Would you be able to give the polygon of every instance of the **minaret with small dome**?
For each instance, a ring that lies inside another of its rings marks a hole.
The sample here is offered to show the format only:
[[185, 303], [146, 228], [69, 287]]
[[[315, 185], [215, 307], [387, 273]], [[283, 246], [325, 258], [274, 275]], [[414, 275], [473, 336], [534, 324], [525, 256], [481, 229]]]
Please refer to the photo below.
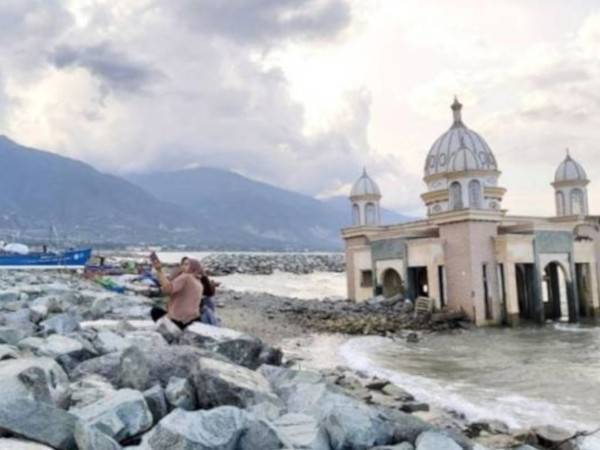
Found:
[[476, 132], [466, 127], [462, 118], [462, 105], [455, 96], [451, 107], [453, 118], [452, 126], [434, 142], [426, 159], [424, 171], [424, 180], [427, 185], [427, 191], [422, 197], [427, 207], [428, 215], [432, 216], [453, 211], [466, 210], [477, 210], [500, 211], [502, 198], [505, 192], [503, 188], [498, 187], [498, 179], [500, 175], [495, 157], [486, 141]]
[[367, 173], [365, 167], [361, 176], [354, 184], [351, 191], [350, 198], [352, 205], [352, 226], [376, 226], [380, 225], [380, 204], [381, 194], [378, 186]]
[[556, 171], [554, 181], [552, 184], [555, 190], [556, 214], [558, 217], [579, 216], [587, 216], [589, 212], [587, 185], [589, 184], [589, 180], [583, 167], [571, 157], [569, 150], [567, 149], [565, 158]]

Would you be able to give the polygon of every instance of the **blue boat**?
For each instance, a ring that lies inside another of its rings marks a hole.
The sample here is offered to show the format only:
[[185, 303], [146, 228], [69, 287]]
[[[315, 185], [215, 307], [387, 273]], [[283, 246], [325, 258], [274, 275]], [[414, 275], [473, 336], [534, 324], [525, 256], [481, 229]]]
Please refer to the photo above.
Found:
[[84, 268], [91, 256], [92, 250], [90, 247], [85, 249], [76, 249], [59, 252], [32, 252], [24, 254], [0, 251], [0, 269], [60, 269], [64, 268], [71, 269], [75, 269]]

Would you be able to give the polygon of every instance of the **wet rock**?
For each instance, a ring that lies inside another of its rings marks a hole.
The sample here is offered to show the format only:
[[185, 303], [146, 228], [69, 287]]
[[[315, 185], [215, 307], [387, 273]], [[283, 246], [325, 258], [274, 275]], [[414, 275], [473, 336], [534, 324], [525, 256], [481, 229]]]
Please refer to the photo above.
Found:
[[416, 333], [412, 332], [407, 335], [406, 340], [407, 343], [418, 343], [420, 340], [419, 335]]
[[162, 450], [167, 448], [171, 450], [186, 450], [191, 449], [206, 450], [211, 449], [234, 450], [238, 448], [238, 443], [242, 434], [246, 429], [248, 420], [247, 415], [243, 410], [229, 406], [224, 406], [205, 411], [198, 411], [190, 412], [179, 409], [175, 410], [162, 420], [152, 431], [147, 441], [150, 450]]
[[22, 398], [53, 404], [59, 407], [65, 407], [69, 400], [69, 385], [67, 376], [60, 366], [50, 358], [21, 358], [4, 361], [0, 364], [0, 399], [11, 400]]
[[407, 391], [398, 386], [391, 384], [387, 384], [382, 390], [383, 393], [397, 400], [407, 402], [415, 400], [414, 396]]
[[[556, 447], [561, 444], [570, 439], [574, 435], [570, 431], [559, 428], [555, 426], [539, 426], [532, 429], [535, 434], [540, 444], [544, 446], [552, 447]], [[566, 450], [571, 450], [569, 449], [563, 449]]]
[[407, 413], [422, 412], [427, 412], [430, 410], [430, 406], [426, 403], [416, 402], [406, 402], [400, 406], [400, 410]]
[[416, 446], [416, 450], [462, 450], [461, 446], [448, 437], [440, 433], [433, 431], [428, 431], [419, 435], [415, 442]]
[[71, 411], [88, 424], [97, 428], [119, 442], [127, 438], [134, 436], [147, 430], [152, 426], [153, 420], [152, 415], [141, 392], [129, 389], [121, 389], [112, 395], [97, 402], [81, 408], [74, 409]]
[[178, 408], [191, 411], [197, 408], [196, 393], [193, 387], [187, 378], [171, 377], [165, 391], [166, 398], [169, 404], [173, 409]]
[[160, 385], [156, 385], [151, 388], [143, 392], [144, 398], [152, 414], [154, 424], [158, 423], [161, 419], [167, 415], [169, 411], [164, 389]]
[[300, 450], [329, 450], [329, 443], [327, 433], [323, 426], [313, 417], [304, 414], [290, 413], [276, 419], [273, 423], [283, 438], [284, 442], [292, 448]]
[[388, 380], [378, 379], [374, 379], [370, 381], [364, 386], [368, 389], [380, 391], [390, 383]]
[[75, 440], [79, 449], [92, 450], [121, 450], [122, 448], [120, 444], [96, 428], [85, 424], [79, 421], [75, 426], [74, 435]]
[[193, 383], [196, 389], [199, 408], [211, 408], [224, 405], [238, 406], [243, 408], [265, 402], [279, 403], [278, 399], [271, 389], [269, 383], [260, 373], [223, 361], [207, 358], [202, 358], [194, 369], [192, 376]]
[[63, 313], [55, 315], [39, 324], [42, 328], [42, 333], [46, 335], [53, 334], [66, 334], [80, 330], [79, 320], [73, 313]]
[[77, 445], [74, 438], [74, 431], [77, 418], [72, 414], [48, 404], [34, 401], [26, 398], [17, 398], [7, 399], [3, 397], [0, 401], [0, 430], [4, 430], [16, 435], [62, 450], [77, 450]]

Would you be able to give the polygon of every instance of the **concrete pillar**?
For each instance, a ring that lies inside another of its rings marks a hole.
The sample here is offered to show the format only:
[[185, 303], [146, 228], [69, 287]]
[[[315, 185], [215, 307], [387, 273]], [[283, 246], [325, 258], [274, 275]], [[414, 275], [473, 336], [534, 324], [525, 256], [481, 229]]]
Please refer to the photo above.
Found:
[[441, 308], [441, 304], [440, 285], [438, 273], [438, 266], [434, 264], [430, 264], [427, 266], [428, 278], [429, 297], [435, 300], [436, 308]]
[[519, 310], [518, 295], [516, 272], [516, 265], [512, 262], [504, 262], [504, 268], [506, 288], [507, 321], [509, 325], [513, 326], [518, 324], [520, 312]]

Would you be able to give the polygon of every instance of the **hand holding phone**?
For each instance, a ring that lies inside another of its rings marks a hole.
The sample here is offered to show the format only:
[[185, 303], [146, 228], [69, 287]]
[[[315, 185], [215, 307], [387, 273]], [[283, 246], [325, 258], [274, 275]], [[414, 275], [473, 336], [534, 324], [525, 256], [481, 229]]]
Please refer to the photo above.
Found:
[[161, 268], [161, 264], [159, 259], [156, 253], [153, 250], [150, 255], [150, 260], [152, 264], [153, 267], [158, 270]]

